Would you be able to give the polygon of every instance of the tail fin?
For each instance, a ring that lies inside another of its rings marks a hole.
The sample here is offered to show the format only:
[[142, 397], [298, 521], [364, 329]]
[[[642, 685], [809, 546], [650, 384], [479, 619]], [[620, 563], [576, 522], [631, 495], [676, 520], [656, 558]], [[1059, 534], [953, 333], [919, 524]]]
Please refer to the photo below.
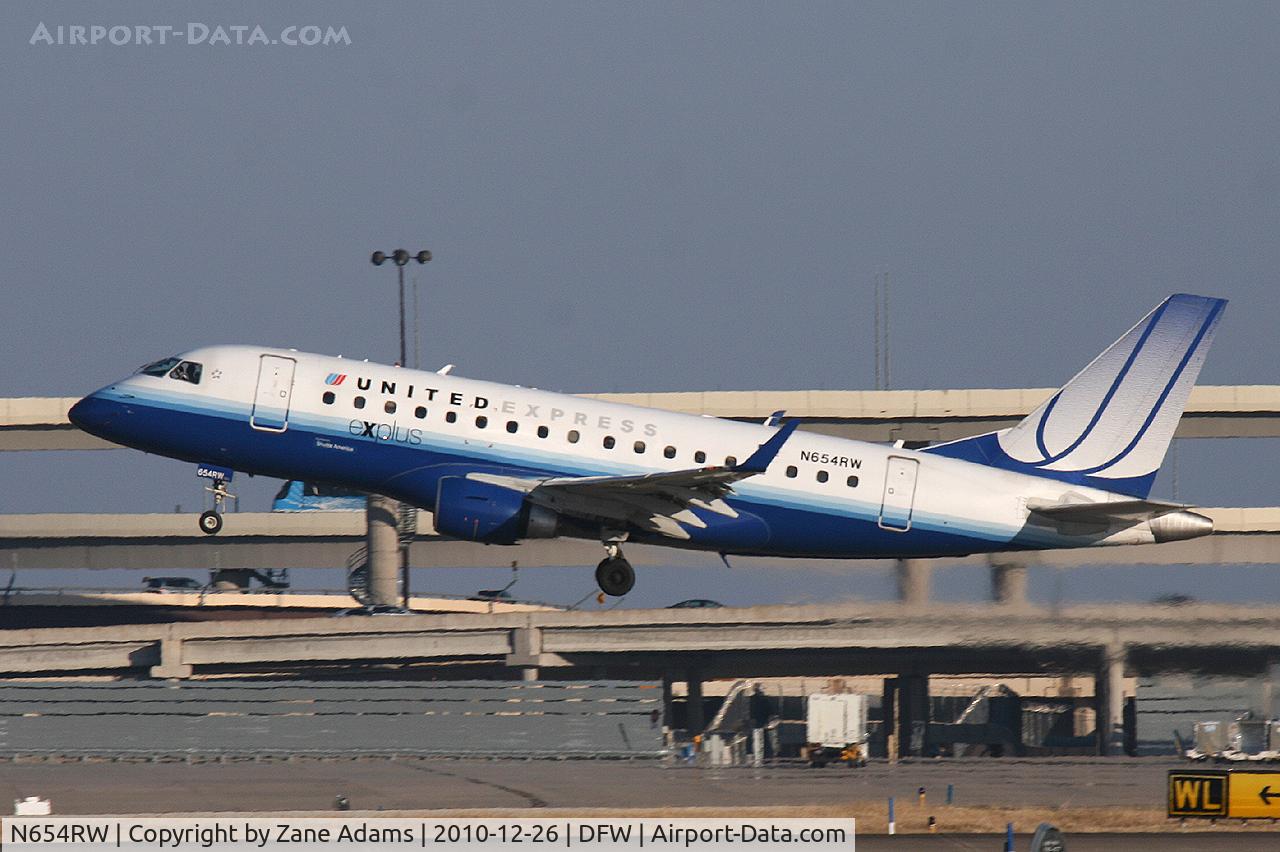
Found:
[[1210, 345], [1226, 300], [1178, 293], [1165, 300], [1032, 413], [1011, 429], [927, 448], [929, 452], [1144, 498], [1148, 495]]

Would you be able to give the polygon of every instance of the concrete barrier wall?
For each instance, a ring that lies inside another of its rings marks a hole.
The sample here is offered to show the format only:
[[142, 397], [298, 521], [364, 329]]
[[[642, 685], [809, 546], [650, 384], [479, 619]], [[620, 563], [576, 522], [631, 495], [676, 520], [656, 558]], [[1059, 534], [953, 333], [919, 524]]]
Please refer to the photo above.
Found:
[[658, 757], [663, 750], [661, 683], [604, 681], [568, 683], [508, 682], [289, 682], [263, 681], [197, 681], [174, 684], [132, 682], [79, 684], [0, 681], [0, 755], [54, 754], [119, 756], [132, 755], [416, 755], [551, 757]]

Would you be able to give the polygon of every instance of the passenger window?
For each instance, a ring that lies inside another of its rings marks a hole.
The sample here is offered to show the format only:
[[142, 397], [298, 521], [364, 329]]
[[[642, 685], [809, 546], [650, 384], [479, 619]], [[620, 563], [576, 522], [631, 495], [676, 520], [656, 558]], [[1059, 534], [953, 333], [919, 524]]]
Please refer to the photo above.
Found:
[[457, 420], [457, 413], [454, 411], [448, 411], [445, 418], [448, 423], [455, 423]]
[[732, 467], [736, 465], [737, 461], [736, 457], [732, 456], [727, 456], [725, 459], [725, 467]]
[[515, 434], [518, 430], [518, 423], [515, 421], [508, 421], [506, 425], [506, 430], [510, 433]]
[[578, 430], [570, 430], [566, 436], [568, 443], [578, 443], [580, 436]]
[[544, 439], [549, 436], [549, 429], [544, 425], [538, 427], [537, 432], [538, 437]]
[[699, 450], [694, 453], [694, 459], [696, 464], [701, 464], [705, 463], [706, 459], [706, 452]]
[[785, 475], [789, 478], [794, 478], [798, 475], [798, 470], [796, 466], [793, 465], [786, 468]]
[[667, 446], [664, 450], [664, 456], [669, 459], [675, 458], [677, 452], [675, 447], [671, 446]]
[[366, 401], [363, 396], [356, 396], [353, 400], [353, 406], [357, 409], [362, 409], [365, 407]]
[[611, 436], [606, 436], [603, 440], [603, 444], [604, 448], [609, 449], [614, 448], [615, 444], [615, 439]]
[[199, 363], [187, 361], [182, 361], [174, 367], [169, 373], [169, 377], [177, 380], [186, 381], [195, 384], [199, 384], [202, 372], [202, 367]]
[[488, 421], [486, 416], [477, 416], [475, 420], [475, 424], [477, 428], [482, 429], [486, 428]]
[[394, 414], [397, 409], [397, 405], [395, 401], [389, 400], [385, 402], [384, 407], [385, 412], [389, 414]]
[[427, 416], [427, 407], [419, 406], [415, 408], [414, 414], [417, 419], [425, 419]]
[[329, 405], [334, 404], [336, 398], [334, 393], [330, 391], [327, 391], [323, 394], [322, 399], [324, 404]]
[[848, 487], [857, 487], [859, 483], [859, 479], [857, 475], [852, 475], [847, 478], [847, 483]]
[[645, 442], [641, 441], [636, 441], [634, 444], [634, 452], [638, 454], [642, 454], [645, 452], [646, 448]]
[[824, 470], [819, 470], [816, 475], [816, 478], [819, 483], [823, 483], [827, 482], [829, 477], [828, 472]]

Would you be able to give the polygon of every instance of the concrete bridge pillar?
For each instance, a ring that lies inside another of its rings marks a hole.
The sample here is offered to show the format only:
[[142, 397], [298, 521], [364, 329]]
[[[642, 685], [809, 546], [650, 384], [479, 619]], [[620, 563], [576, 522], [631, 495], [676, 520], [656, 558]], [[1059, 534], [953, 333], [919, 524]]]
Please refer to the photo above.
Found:
[[1123, 646], [1112, 644], [1101, 648], [1099, 667], [1095, 676], [1095, 699], [1096, 725], [1099, 754], [1114, 756], [1124, 754], [1124, 682], [1127, 653]]
[[506, 666], [521, 667], [521, 676], [523, 681], [536, 681], [539, 677], [539, 667], [542, 662], [542, 642], [541, 629], [536, 627], [515, 628], [511, 635], [511, 645], [512, 651], [505, 659]]
[[932, 566], [928, 560], [918, 559], [899, 559], [896, 565], [896, 572], [898, 599], [902, 604], [923, 605], [929, 602]]
[[175, 634], [172, 624], [159, 642], [159, 664], [150, 668], [149, 674], [152, 678], [163, 679], [182, 679], [190, 677], [193, 671], [193, 666], [182, 663], [182, 639]]
[[897, 679], [898, 688], [897, 717], [899, 754], [903, 756], [923, 756], [925, 749], [925, 741], [930, 714], [929, 678], [927, 674], [911, 673], [903, 673]]
[[691, 669], [686, 673], [686, 728], [690, 736], [701, 734], [706, 724], [703, 712], [703, 696], [701, 676], [697, 670]]
[[1014, 563], [1002, 563], [992, 562], [991, 567], [991, 594], [993, 602], [1000, 605], [1020, 607], [1027, 605], [1027, 580], [1028, 570], [1025, 565]]
[[369, 572], [369, 594], [373, 605], [396, 605], [398, 601], [398, 591], [397, 587], [401, 561], [397, 527], [398, 519], [398, 502], [382, 495], [370, 495], [367, 500], [367, 556]]

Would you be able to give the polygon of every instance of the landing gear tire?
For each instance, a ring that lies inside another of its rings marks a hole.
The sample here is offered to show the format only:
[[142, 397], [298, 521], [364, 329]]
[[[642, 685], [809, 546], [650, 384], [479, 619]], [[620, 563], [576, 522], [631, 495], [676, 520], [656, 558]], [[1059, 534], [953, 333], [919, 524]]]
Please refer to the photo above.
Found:
[[624, 596], [631, 591], [635, 583], [635, 573], [630, 563], [620, 557], [606, 559], [599, 563], [595, 575], [596, 580], [600, 588], [605, 594], [616, 597]]
[[213, 510], [209, 510], [202, 513], [199, 518], [198, 523], [201, 531], [209, 535], [215, 535], [223, 528], [223, 520], [221, 514]]

